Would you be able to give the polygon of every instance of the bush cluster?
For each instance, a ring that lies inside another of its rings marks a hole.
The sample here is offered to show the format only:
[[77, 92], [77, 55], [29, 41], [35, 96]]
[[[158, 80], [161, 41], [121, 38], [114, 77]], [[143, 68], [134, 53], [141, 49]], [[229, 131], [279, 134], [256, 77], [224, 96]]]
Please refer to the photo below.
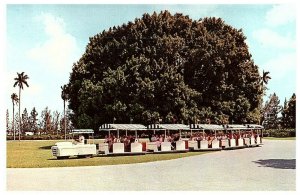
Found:
[[[30, 135], [32, 136], [28, 135], [23, 135], [22, 137], [21, 135], [21, 140], [60, 140], [64, 139], [64, 135]], [[13, 136], [7, 136], [7, 140], [13, 140]], [[18, 137], [16, 137], [16, 140], [18, 140]]]
[[264, 130], [264, 137], [295, 137], [296, 135], [296, 129], [267, 129], [269, 130]]

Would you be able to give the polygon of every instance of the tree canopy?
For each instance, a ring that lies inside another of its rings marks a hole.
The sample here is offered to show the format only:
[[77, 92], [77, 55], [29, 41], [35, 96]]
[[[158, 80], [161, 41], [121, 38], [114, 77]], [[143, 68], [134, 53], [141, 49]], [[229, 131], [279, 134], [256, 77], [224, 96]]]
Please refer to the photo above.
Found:
[[269, 99], [265, 104], [263, 108], [263, 123], [265, 128], [268, 129], [273, 128], [277, 128], [279, 123], [278, 119], [278, 115], [282, 110], [282, 106], [280, 105], [280, 101], [278, 95], [277, 97], [276, 93], [272, 93], [274, 94], [270, 94]]
[[248, 50], [245, 37], [242, 31], [232, 27], [219, 18], [207, 18], [195, 20], [177, 12], [174, 16], [167, 11], [163, 11], [158, 14], [154, 12], [152, 15], [146, 14], [132, 22], [111, 28], [90, 38], [84, 54], [73, 66], [68, 85], [69, 107], [73, 112], [72, 117], [73, 124], [79, 128], [92, 128], [97, 129], [101, 123], [127, 123], [131, 122], [146, 124], [162, 121], [166, 123], [189, 123], [210, 121], [214, 123], [225, 123], [232, 122], [239, 123], [259, 121], [259, 110], [262, 100], [263, 89], [261, 85], [261, 79], [257, 67], [254, 63]]
[[291, 97], [289, 101], [285, 101], [284, 106], [282, 110], [282, 126], [285, 128], [295, 128], [296, 126], [296, 94], [294, 93]]

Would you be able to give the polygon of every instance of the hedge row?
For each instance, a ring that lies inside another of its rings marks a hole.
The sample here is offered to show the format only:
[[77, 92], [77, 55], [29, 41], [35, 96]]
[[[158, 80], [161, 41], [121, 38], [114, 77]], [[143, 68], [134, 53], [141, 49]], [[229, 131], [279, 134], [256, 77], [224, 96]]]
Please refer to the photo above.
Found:
[[[64, 139], [64, 135], [30, 135], [32, 136], [28, 135], [23, 135], [22, 137], [21, 135], [21, 140], [60, 140]], [[13, 136], [7, 136], [7, 140], [13, 140]], [[20, 139], [18, 138], [20, 137], [16, 136], [16, 140]], [[69, 138], [68, 136], [67, 138]]]
[[264, 137], [295, 137], [296, 135], [296, 129], [267, 129], [269, 130], [264, 130]]

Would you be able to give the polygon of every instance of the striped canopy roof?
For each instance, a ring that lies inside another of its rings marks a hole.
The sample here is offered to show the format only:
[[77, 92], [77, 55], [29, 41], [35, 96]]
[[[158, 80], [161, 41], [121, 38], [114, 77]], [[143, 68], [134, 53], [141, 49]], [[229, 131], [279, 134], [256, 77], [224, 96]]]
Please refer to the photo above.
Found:
[[263, 129], [265, 128], [261, 125], [253, 124], [246, 124], [247, 127], [255, 129]]
[[189, 126], [188, 125], [180, 124], [151, 124], [150, 126], [149, 124], [147, 128], [150, 130], [190, 130]]
[[205, 130], [224, 130], [224, 127], [222, 125], [210, 124], [191, 124], [190, 127], [192, 129], [197, 130], [195, 129], [200, 130], [198, 129]]
[[147, 130], [146, 126], [139, 124], [104, 124], [99, 127], [99, 130], [107, 130], [105, 131], [112, 130]]
[[206, 129], [207, 130], [238, 130], [255, 129], [263, 129], [264, 127], [260, 125], [252, 124], [240, 125], [242, 124], [231, 124], [225, 125], [207, 124], [191, 124], [190, 127], [193, 131], [193, 129], [196, 130]]
[[228, 130], [232, 130], [230, 129], [235, 130], [241, 129], [240, 130], [248, 129], [249, 128], [245, 125], [233, 124], [229, 124], [224, 127]]
[[70, 132], [73, 134], [93, 134], [94, 132], [94, 130], [92, 129], [74, 129]]
[[[104, 124], [99, 127], [99, 130], [105, 130], [103, 131], [114, 130], [165, 130], [237, 130], [258, 129], [263, 129], [264, 127], [260, 125], [252, 124], [241, 125], [235, 124], [222, 125], [210, 124], [192, 124], [188, 126], [189, 125], [179, 124], [153, 124], [146, 126], [139, 124]], [[80, 132], [80, 130], [85, 130], [81, 132], [86, 133], [90, 132], [85, 129], [81, 129], [77, 130], [72, 130], [75, 132]], [[94, 133], [95, 132], [91, 129], [90, 133]]]

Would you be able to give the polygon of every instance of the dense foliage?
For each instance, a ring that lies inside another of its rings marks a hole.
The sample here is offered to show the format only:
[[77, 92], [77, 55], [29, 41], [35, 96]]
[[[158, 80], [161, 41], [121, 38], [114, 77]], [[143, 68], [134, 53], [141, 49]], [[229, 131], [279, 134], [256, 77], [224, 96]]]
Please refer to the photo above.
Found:
[[295, 128], [296, 126], [296, 94], [294, 93], [288, 102], [286, 101], [285, 100], [284, 106], [282, 110], [282, 127], [285, 128]]
[[296, 97], [295, 93], [293, 94], [289, 100], [288, 102], [286, 99], [282, 107], [280, 104], [280, 101], [278, 96], [274, 93], [269, 96], [269, 98], [266, 102], [262, 110], [263, 116], [262, 114], [263, 118], [262, 123], [266, 129], [294, 129], [296, 126]]
[[158, 14], [145, 14], [139, 19], [108, 30], [91, 37], [85, 52], [78, 62], [74, 64], [68, 85], [69, 107], [73, 112], [72, 121], [77, 128], [92, 128], [97, 129], [101, 123], [130, 123], [128, 122], [147, 124], [161, 121], [165, 123], [191, 123], [198, 122], [229, 123], [259, 122], [259, 109], [263, 92], [263, 88], [260, 83], [261, 79], [258, 70], [251, 57], [242, 30], [238, 30], [228, 25], [221, 18], [206, 18], [198, 20], [193, 20], [181, 14], [171, 15], [167, 10]]
[[274, 93], [269, 96], [269, 100], [267, 100], [263, 108], [263, 124], [266, 129], [270, 129], [271, 128], [276, 129], [280, 123], [278, 116], [278, 115], [282, 110], [282, 106], [280, 105], [280, 101], [278, 96]]
[[[70, 111], [71, 110], [67, 110], [65, 116], [57, 111], [52, 111], [47, 107], [40, 112], [40, 115], [34, 107], [31, 112], [27, 111], [26, 107], [21, 115], [21, 132], [20, 136], [24, 137], [29, 131], [38, 137], [46, 135], [64, 135], [64, 124], [66, 121], [66, 125], [67, 135], [73, 128], [73, 127], [69, 119]], [[7, 128], [7, 133], [8, 137], [14, 135], [15, 129], [17, 136], [19, 131], [18, 127], [19, 123], [19, 117], [18, 119], [19, 114], [17, 113], [13, 116], [11, 122], [8, 115], [9, 114], [7, 110], [6, 124]], [[12, 139], [15, 137], [11, 137]]]

